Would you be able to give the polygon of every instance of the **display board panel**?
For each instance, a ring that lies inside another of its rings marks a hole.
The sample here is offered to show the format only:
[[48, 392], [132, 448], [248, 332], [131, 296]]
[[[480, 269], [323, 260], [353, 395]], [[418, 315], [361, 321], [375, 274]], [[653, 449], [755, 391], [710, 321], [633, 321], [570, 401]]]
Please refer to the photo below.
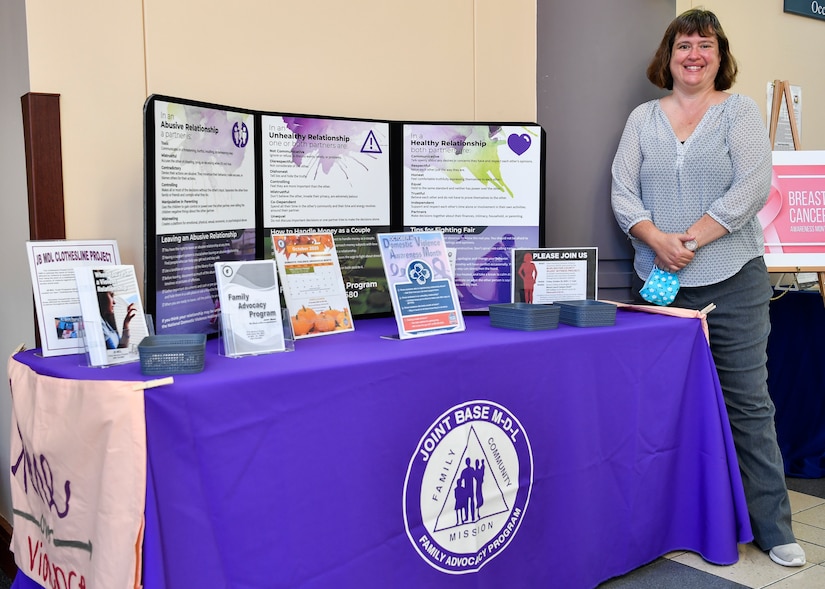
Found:
[[256, 186], [258, 179], [256, 160], [256, 122], [253, 112], [172, 98], [153, 96], [147, 101], [145, 109], [146, 219], [146, 284], [145, 295], [147, 312], [153, 315], [157, 334], [217, 333], [219, 300], [214, 269], [215, 262], [253, 260], [260, 256], [260, 245], [257, 237]]
[[219, 308], [214, 262], [273, 258], [272, 235], [327, 233], [333, 234], [353, 317], [389, 316], [392, 305], [376, 237], [379, 233], [441, 230], [447, 238], [463, 311], [483, 311], [492, 303], [509, 302], [511, 283], [509, 264], [512, 248], [543, 246], [545, 133], [536, 123], [466, 122], [446, 123], [393, 121], [256, 111], [157, 95], [149, 97], [145, 106], [146, 263], [145, 294], [147, 312], [155, 317], [157, 333], [217, 333]]
[[392, 310], [388, 288], [381, 262], [376, 235], [391, 229], [390, 160], [390, 126], [388, 122], [327, 117], [262, 114], [263, 140], [262, 154], [264, 246], [267, 257], [274, 254], [271, 245], [271, 234], [288, 235], [315, 233], [332, 233], [351, 309], [355, 316], [389, 314]]
[[407, 123], [403, 130], [403, 224], [406, 231], [443, 231], [448, 247], [455, 250], [455, 280], [461, 300], [462, 310], [483, 312], [491, 304], [511, 302], [511, 269], [512, 251], [516, 248], [535, 248], [543, 246], [545, 133], [541, 127], [534, 124], [454, 123]]

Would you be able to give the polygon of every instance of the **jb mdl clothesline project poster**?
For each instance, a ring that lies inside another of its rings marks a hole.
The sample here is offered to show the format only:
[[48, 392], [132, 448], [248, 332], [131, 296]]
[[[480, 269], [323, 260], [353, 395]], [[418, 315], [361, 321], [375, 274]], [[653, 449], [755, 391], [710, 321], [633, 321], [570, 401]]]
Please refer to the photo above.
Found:
[[773, 177], [768, 201], [758, 216], [764, 232], [766, 266], [770, 268], [788, 267], [805, 269], [825, 266], [825, 151], [774, 151], [773, 156]]
[[73, 269], [79, 266], [95, 266], [120, 264], [119, 248], [115, 240], [72, 241], [68, 240], [39, 240], [26, 242], [42, 353], [44, 357], [84, 353], [81, 307]]
[[513, 247], [542, 247], [545, 133], [534, 123], [420, 123], [255, 111], [157, 95], [148, 99], [144, 108], [146, 212], [146, 310], [155, 317], [157, 333], [217, 333], [218, 296], [214, 268], [216, 262], [273, 258], [272, 235], [333, 234], [352, 317], [391, 316], [392, 300], [377, 241], [378, 233], [442, 231], [454, 264], [462, 310], [485, 310], [489, 304], [510, 301], [510, 258]]

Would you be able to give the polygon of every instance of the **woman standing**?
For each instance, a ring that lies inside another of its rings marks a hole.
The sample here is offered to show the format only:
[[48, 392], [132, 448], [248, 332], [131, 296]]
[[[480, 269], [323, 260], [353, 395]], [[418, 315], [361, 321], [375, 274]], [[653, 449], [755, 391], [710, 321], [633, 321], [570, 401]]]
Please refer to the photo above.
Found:
[[757, 104], [746, 96], [725, 92], [733, 85], [738, 69], [725, 34], [714, 13], [694, 8], [678, 16], [669, 26], [647, 71], [648, 79], [658, 87], [672, 91], [668, 96], [639, 105], [629, 116], [612, 167], [612, 207], [619, 226], [628, 235], [635, 250], [633, 292], [638, 292], [654, 267], [678, 274], [680, 286], [673, 306], [700, 309], [713, 302], [717, 307], [708, 317], [711, 346], [727, 408], [749, 510], [755, 541], [776, 563], [786, 566], [804, 566], [806, 555], [794, 538], [782, 459], [776, 440], [773, 405], [767, 389], [766, 346], [770, 330], [769, 305], [772, 289], [764, 260], [763, 232], [756, 216], [768, 198], [772, 173], [771, 146]]

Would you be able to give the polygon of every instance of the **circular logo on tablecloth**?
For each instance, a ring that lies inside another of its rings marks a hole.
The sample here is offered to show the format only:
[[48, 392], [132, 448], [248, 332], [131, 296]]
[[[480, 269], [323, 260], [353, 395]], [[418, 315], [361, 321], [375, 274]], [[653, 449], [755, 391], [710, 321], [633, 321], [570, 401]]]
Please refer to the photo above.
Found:
[[405, 482], [403, 502], [405, 524], [408, 537], [421, 557], [433, 567], [446, 573], [459, 574], [475, 572], [504, 550], [515, 535], [524, 518], [533, 482], [533, 458], [529, 441], [522, 425], [511, 412], [499, 404], [483, 400], [475, 400], [458, 405], [443, 413], [423, 435], [410, 461]]

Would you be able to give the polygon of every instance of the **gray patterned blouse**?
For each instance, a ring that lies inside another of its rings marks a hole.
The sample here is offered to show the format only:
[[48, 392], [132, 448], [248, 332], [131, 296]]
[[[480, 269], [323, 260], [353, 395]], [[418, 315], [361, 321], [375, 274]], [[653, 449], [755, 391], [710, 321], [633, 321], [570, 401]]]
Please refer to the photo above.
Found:
[[635, 250], [634, 269], [643, 280], [651, 271], [655, 254], [645, 243], [629, 235], [629, 230], [640, 221], [649, 220], [666, 233], [683, 233], [706, 212], [730, 232], [698, 250], [693, 261], [679, 272], [680, 284], [687, 288], [717, 283], [734, 275], [745, 263], [764, 253], [763, 232], [756, 216], [768, 199], [772, 175], [772, 155], [767, 131], [756, 103], [749, 97], [733, 93], [724, 102], [710, 107], [689, 138], [682, 144], [677, 138], [658, 100], [649, 101], [635, 108], [628, 119], [612, 165], [612, 207], [619, 226], [628, 235]]

